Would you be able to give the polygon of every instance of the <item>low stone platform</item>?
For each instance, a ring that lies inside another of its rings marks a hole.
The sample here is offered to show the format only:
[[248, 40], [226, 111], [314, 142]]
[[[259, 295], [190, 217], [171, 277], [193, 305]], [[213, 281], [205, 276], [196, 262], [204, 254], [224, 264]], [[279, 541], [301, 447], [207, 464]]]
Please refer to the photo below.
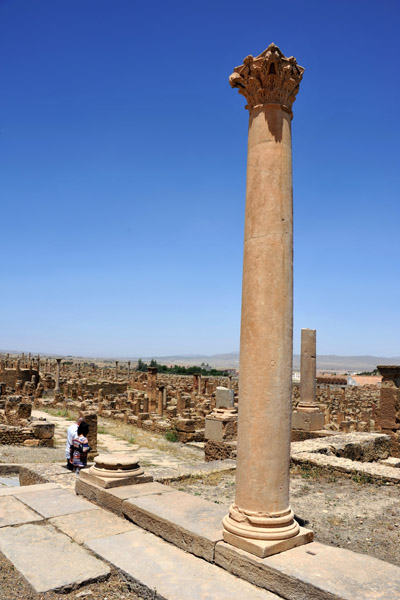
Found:
[[[144, 484], [136, 498], [128, 498], [137, 486], [126, 486], [118, 510], [142, 526], [182, 548], [192, 555], [191, 560], [198, 560], [193, 555], [197, 555], [235, 575], [288, 600], [392, 600], [400, 597], [400, 568], [371, 557], [339, 548], [330, 547], [315, 542], [263, 559], [218, 540], [219, 532], [222, 538], [222, 527], [218, 519], [225, 515], [228, 508], [193, 496], [187, 499], [188, 494], [163, 490], [167, 486], [146, 491], [146, 486], [153, 486], [157, 484]], [[152, 550], [154, 534], [141, 531], [140, 537], [135, 530], [127, 533], [87, 543], [88, 547], [123, 571], [137, 583], [140, 594], [149, 582], [158, 582], [157, 573], [161, 573], [166, 578], [165, 589], [155, 583], [156, 595], [144, 597], [177, 600], [215, 597], [208, 595], [192, 595], [191, 587], [184, 596], [181, 590], [176, 596], [176, 587], [179, 581], [175, 561], [171, 558], [171, 565], [166, 569], [169, 558], [161, 552], [162, 559], [158, 554], [162, 545]], [[138, 552], [144, 552], [143, 557], [136, 559]], [[112, 494], [114, 490], [102, 490], [106, 494]], [[218, 592], [216, 598], [226, 598]], [[129, 560], [129, 556], [136, 556], [134, 560]], [[159, 544], [166, 543], [156, 538]], [[186, 581], [184, 572], [182, 582]], [[246, 596], [253, 599], [256, 595]], [[200, 561], [196, 565], [205, 564]]]
[[[110, 571], [104, 560], [112, 564], [132, 581], [137, 592], [147, 600], [225, 600], [232, 599], [271, 600], [278, 597], [293, 600], [391, 600], [400, 597], [400, 568], [368, 556], [314, 542], [274, 556], [262, 559], [219, 541], [218, 519], [227, 508], [153, 482], [114, 489], [98, 488], [113, 499], [111, 503], [121, 512], [137, 511], [139, 515], [152, 515], [150, 526], [168, 531], [172, 541], [183, 547], [186, 551], [161, 539], [124, 518], [119, 517], [53, 484], [16, 487], [0, 490], [2, 522], [0, 526], [0, 549], [38, 592], [51, 590], [66, 591], [107, 577]], [[204, 560], [194, 555], [200, 546]]]

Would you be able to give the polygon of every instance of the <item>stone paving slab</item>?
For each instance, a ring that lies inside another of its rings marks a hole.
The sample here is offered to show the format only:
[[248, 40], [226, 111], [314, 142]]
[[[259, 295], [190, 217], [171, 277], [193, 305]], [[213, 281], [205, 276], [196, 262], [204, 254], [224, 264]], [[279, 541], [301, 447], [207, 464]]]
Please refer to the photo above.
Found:
[[152, 495], [124, 500], [122, 506], [123, 513], [135, 523], [141, 527], [163, 538], [177, 546], [209, 561], [213, 561], [214, 555], [214, 548], [217, 541], [222, 540], [222, 520], [228, 511], [228, 507], [216, 504], [195, 496], [179, 491], [175, 491], [170, 493], [158, 495]]
[[45, 518], [49, 518], [67, 514], [81, 512], [91, 510], [98, 510], [98, 507], [83, 499], [78, 497], [67, 491], [61, 488], [50, 490], [42, 490], [20, 496], [21, 501], [33, 509]]
[[84, 481], [79, 477], [76, 482], [76, 493], [80, 494], [99, 505], [104, 507], [120, 516], [124, 516], [122, 508], [123, 500], [142, 496], [174, 492], [173, 488], [154, 482], [150, 482], [143, 484], [138, 484], [116, 488], [105, 489], [91, 482]]
[[366, 555], [353, 552], [345, 549], [328, 546], [315, 542], [266, 558], [262, 559], [229, 545], [221, 541], [215, 548], [215, 563], [243, 579], [274, 592], [288, 600], [396, 600], [400, 598], [400, 568]]
[[100, 508], [98, 510], [83, 512], [61, 516], [50, 519], [50, 523], [77, 542], [81, 544], [90, 540], [119, 534], [136, 529], [137, 527], [125, 519], [121, 519], [114, 514]]
[[38, 593], [52, 590], [61, 592], [73, 589], [82, 584], [104, 579], [108, 577], [110, 570], [108, 566], [88, 553], [85, 549], [73, 542], [65, 535], [58, 532], [50, 525], [37, 525], [29, 524], [18, 527], [5, 527], [0, 530], [0, 550], [15, 566]]
[[9, 496], [0, 498], [0, 528], [7, 526], [33, 522], [42, 520], [42, 517], [28, 507], [13, 496]]
[[0, 497], [7, 496], [19, 496], [27, 494], [41, 490], [47, 490], [59, 489], [59, 485], [54, 483], [48, 483], [44, 484], [37, 484], [29, 486], [18, 486], [11, 488], [5, 488], [0, 489]]
[[148, 532], [137, 530], [127, 533], [91, 541], [85, 545], [95, 553], [112, 564], [134, 582], [135, 591], [147, 600], [278, 600], [277, 596], [238, 579], [222, 569], [193, 556], [167, 543]]

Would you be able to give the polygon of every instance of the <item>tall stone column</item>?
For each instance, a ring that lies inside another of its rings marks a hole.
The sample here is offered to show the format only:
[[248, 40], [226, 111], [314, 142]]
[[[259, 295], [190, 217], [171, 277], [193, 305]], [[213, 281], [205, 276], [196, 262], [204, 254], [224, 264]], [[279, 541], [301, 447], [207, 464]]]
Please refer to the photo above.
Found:
[[312, 533], [299, 528], [289, 504], [289, 483], [292, 365], [293, 275], [293, 231], [291, 137], [292, 106], [304, 71], [293, 57], [286, 58], [276, 45], [272, 44], [256, 58], [249, 55], [230, 77], [230, 84], [246, 97], [249, 116], [247, 178], [242, 298], [238, 440], [235, 501], [223, 521], [225, 541], [262, 558], [312, 540]]
[[324, 426], [324, 414], [319, 408], [316, 403], [316, 330], [308, 329], [301, 329], [301, 358], [300, 369], [301, 373], [300, 386], [300, 402], [293, 413], [292, 418], [292, 428], [306, 431], [315, 431], [322, 430]]
[[127, 364], [128, 366], [128, 373], [127, 378], [128, 376], [128, 383], [130, 380], [130, 371], [131, 363], [129, 360]]
[[115, 375], [116, 379], [118, 375], [118, 371], [119, 361], [115, 361]]
[[56, 358], [56, 375], [55, 388], [55, 392], [59, 392], [60, 390], [60, 376], [61, 358]]

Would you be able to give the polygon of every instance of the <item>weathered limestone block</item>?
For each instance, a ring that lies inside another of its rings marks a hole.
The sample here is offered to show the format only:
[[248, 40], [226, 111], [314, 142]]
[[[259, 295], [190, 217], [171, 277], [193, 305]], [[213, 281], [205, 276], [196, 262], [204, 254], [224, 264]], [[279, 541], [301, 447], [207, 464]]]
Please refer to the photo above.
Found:
[[230, 441], [236, 440], [237, 436], [237, 417], [233, 417], [225, 419], [220, 419], [216, 418], [212, 415], [205, 418], [205, 439], [208, 440], [217, 442]]
[[205, 444], [205, 461], [208, 462], [216, 460], [235, 459], [237, 451], [237, 441], [227, 442], [220, 442], [209, 440], [207, 440]]
[[294, 411], [292, 415], [292, 428], [295, 429], [310, 431], [322, 430], [324, 427], [325, 421], [323, 412], [303, 412], [299, 411]]
[[32, 447], [36, 447], [40, 445], [40, 440], [38, 439], [28, 439], [23, 442], [24, 447], [25, 446]]
[[196, 422], [192, 419], [179, 419], [179, 418], [174, 422], [174, 426], [177, 432], [186, 432], [190, 433], [195, 432], [195, 428]]
[[138, 414], [137, 419], [138, 426], [142, 426], [142, 423], [145, 421], [149, 420], [149, 413], [147, 412], [143, 412]]
[[31, 426], [32, 431], [35, 438], [40, 439], [48, 439], [53, 438], [54, 435], [55, 425], [50, 423], [44, 422], [33, 422]]
[[234, 394], [233, 390], [220, 386], [216, 386], [216, 409], [225, 408], [233, 408], [234, 404]]

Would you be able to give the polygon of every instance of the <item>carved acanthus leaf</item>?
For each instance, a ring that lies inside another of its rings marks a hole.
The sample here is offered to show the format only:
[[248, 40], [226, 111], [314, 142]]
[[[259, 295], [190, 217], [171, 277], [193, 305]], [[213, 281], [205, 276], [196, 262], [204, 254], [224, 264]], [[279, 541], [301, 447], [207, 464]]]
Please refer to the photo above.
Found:
[[231, 86], [237, 88], [246, 99], [248, 103], [246, 107], [250, 110], [258, 105], [269, 104], [279, 104], [285, 109], [291, 112], [291, 108], [296, 96], [305, 69], [298, 65], [294, 57], [286, 58], [275, 44], [270, 44], [267, 49], [255, 58], [251, 55], [245, 58], [242, 65], [235, 68], [229, 79]]

